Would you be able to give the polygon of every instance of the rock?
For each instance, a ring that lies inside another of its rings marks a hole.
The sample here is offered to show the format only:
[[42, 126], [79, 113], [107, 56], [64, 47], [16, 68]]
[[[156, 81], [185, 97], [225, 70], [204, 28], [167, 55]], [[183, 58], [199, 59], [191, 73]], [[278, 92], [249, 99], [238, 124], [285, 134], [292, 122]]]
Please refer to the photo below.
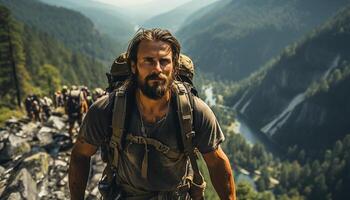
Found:
[[44, 126], [44, 127], [41, 128], [38, 133], [40, 134], [41, 133], [50, 133], [55, 132], [55, 130], [49, 127]]
[[9, 132], [7, 130], [3, 130], [1, 131], [0, 132], [0, 141], [4, 141], [4, 140], [8, 139], [9, 135]]
[[5, 146], [4, 142], [0, 142], [0, 152]]
[[6, 185], [6, 179], [1, 181], [0, 182], [0, 199], [5, 191]]
[[67, 162], [57, 159], [55, 160], [54, 161], [54, 165], [58, 166], [62, 166], [65, 167], [69, 164]]
[[32, 175], [37, 181], [42, 179], [46, 176], [48, 175], [49, 169], [49, 164], [51, 159], [50, 155], [44, 152], [40, 152], [24, 159], [21, 165], [22, 168], [27, 168]]
[[68, 181], [68, 176], [67, 174], [64, 178], [57, 183], [58, 186], [63, 186], [67, 185]]
[[55, 116], [51, 116], [48, 120], [48, 125], [49, 125], [57, 129], [58, 130], [62, 130], [64, 129], [66, 125], [62, 119], [62, 118]]
[[6, 126], [8, 126], [12, 124], [19, 124], [19, 120], [17, 118], [13, 117], [12, 117], [10, 119], [5, 122]]
[[23, 135], [29, 136], [33, 136], [35, 132], [36, 133], [38, 130], [38, 125], [36, 123], [30, 122], [28, 124], [24, 124], [21, 129], [22, 129]]
[[58, 133], [53, 136], [54, 141], [54, 145], [55, 143], [58, 148], [59, 146], [59, 151], [65, 151], [70, 150], [73, 146], [72, 140], [71, 139], [69, 135], [67, 134]]
[[3, 177], [5, 173], [6, 169], [4, 167], [0, 166], [0, 177]]
[[[19, 137], [14, 135], [10, 135], [4, 149], [2, 150], [5, 152], [1, 152], [1, 156], [4, 160], [7, 159], [14, 159], [17, 157], [24, 156], [22, 155], [31, 151], [31, 147], [30, 145], [25, 138]], [[0, 160], [2, 160], [1, 157]]]
[[64, 196], [66, 195], [61, 191], [56, 191], [54, 192], [56, 199], [63, 199], [61, 200], [68, 199]]
[[16, 193], [11, 193], [7, 200], [21, 200], [22, 199], [20, 193], [18, 192], [14, 192]]
[[48, 178], [44, 178], [46, 179], [42, 179], [44, 180], [38, 183], [39, 194], [38, 195], [40, 198], [49, 196], [49, 185]]
[[[21, 169], [15, 178], [6, 189], [6, 191], [16, 191], [16, 192], [20, 191], [20, 196], [24, 197], [28, 200], [34, 200], [38, 199], [36, 183], [27, 170], [27, 169], [22, 168], [24, 169]], [[17, 197], [18, 195], [14, 196]], [[24, 198], [19, 198], [22, 199]]]
[[51, 133], [47, 132], [40, 132], [39, 130], [39, 132], [36, 137], [37, 137], [40, 143], [40, 145], [44, 145], [43, 146], [51, 144], [53, 141], [53, 139]]

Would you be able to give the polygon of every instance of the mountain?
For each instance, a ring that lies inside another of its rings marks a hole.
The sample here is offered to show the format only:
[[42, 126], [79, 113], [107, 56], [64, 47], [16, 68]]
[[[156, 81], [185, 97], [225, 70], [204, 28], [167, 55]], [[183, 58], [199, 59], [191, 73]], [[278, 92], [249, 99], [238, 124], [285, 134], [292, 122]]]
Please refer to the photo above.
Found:
[[46, 33], [40, 31], [28, 25], [22, 23], [14, 19], [11, 15], [10, 11], [5, 7], [0, 5], [0, 84], [0, 112], [5, 108], [11, 108], [13, 111], [15, 106], [14, 100], [16, 95], [16, 81], [14, 78], [14, 70], [13, 66], [15, 66], [18, 87], [20, 91], [22, 100], [31, 93], [51, 95], [64, 84], [83, 84], [92, 87], [103, 86], [106, 82], [104, 76], [106, 70], [101, 63], [95, 59], [73, 51], [68, 48], [61, 42], [52, 37]]
[[178, 7], [191, 1], [192, 0], [178, 0], [174, 1], [154, 0], [150, 0], [148, 1], [144, 1], [144, 3], [136, 5], [125, 7], [123, 7], [124, 11], [128, 14], [125, 15], [127, 16], [135, 23], [140, 26], [142, 24], [147, 20], [155, 16], [168, 12], [176, 7]]
[[10, 9], [16, 19], [42, 32], [44, 32], [64, 43], [69, 48], [76, 52], [79, 52], [103, 60], [112, 60], [120, 51], [120, 45], [99, 32], [94, 25], [93, 22], [81, 14], [77, 12], [64, 8], [53, 6], [51, 6], [35, 0], [0, 0], [0, 3]]
[[190, 15], [204, 7], [217, 1], [215, 0], [193, 0], [189, 2], [173, 9], [168, 12], [155, 16], [149, 19], [143, 23], [143, 27], [150, 28], [158, 27], [163, 28], [169, 29], [170, 31], [175, 32], [178, 30], [187, 19]]
[[350, 125], [348, 121], [350, 113], [350, 95], [349, 91], [350, 83], [350, 35], [350, 7], [346, 7], [321, 27], [312, 31], [309, 35], [299, 42], [287, 47], [280, 56], [273, 60], [261, 70], [242, 82], [238, 91], [232, 97], [227, 99], [230, 104], [263, 132], [282, 146], [286, 147], [296, 145], [311, 152], [330, 147], [335, 141], [343, 138], [350, 130]]
[[265, 63], [274, 56], [279, 54], [282, 49], [287, 45], [300, 39], [303, 35], [322, 23], [335, 13], [337, 10], [347, 4], [349, 0], [328, 1], [324, 0], [311, 0], [307, 1], [297, 0], [283, 2], [276, 0], [235, 0], [233, 1], [219, 1], [205, 14], [183, 27], [178, 31], [178, 35], [184, 45], [184, 51], [192, 57], [199, 67], [204, 71], [216, 74], [222, 78], [234, 80], [240, 80], [246, 77]]
[[127, 14], [122, 8], [88, 0], [77, 0], [73, 1], [67, 0], [62, 0], [58, 1], [52, 0], [39, 0], [47, 4], [52, 5], [63, 7], [78, 11], [92, 20], [97, 29], [102, 33], [107, 34], [108, 36], [121, 43], [126, 43], [130, 38], [134, 32], [134, 24], [130, 22], [129, 17], [126, 16]]

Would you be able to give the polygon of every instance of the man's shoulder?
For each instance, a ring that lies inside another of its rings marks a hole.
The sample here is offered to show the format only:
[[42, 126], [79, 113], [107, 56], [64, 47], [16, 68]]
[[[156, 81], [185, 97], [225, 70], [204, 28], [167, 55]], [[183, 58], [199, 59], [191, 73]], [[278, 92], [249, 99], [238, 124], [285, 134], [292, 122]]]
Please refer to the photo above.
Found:
[[212, 112], [211, 108], [200, 98], [196, 96], [193, 96], [194, 103], [193, 108], [194, 108], [194, 112], [200, 113], [204, 114], [202, 113], [208, 112]]
[[95, 115], [104, 115], [108, 113], [111, 113], [113, 108], [113, 96], [110, 96], [113, 94], [107, 94], [101, 97], [90, 106], [89, 111], [89, 112], [94, 114]]

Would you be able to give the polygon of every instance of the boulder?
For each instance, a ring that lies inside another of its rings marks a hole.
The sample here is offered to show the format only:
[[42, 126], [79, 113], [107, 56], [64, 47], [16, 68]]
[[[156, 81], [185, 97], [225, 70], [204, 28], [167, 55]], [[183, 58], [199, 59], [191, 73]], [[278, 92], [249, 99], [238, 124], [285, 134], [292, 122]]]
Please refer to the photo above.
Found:
[[29, 170], [30, 174], [32, 174], [32, 175], [36, 181], [38, 181], [42, 179], [46, 176], [48, 175], [49, 169], [49, 164], [52, 159], [49, 154], [48, 154], [45, 152], [41, 152], [37, 153], [24, 159], [22, 163], [21, 164], [21, 168], [25, 168]]
[[64, 129], [66, 125], [62, 118], [55, 116], [50, 116], [50, 119], [49, 117], [47, 124], [48, 122], [48, 125], [52, 127], [57, 129], [58, 130], [62, 130]]
[[[11, 182], [6, 189], [6, 190], [5, 194], [7, 191], [9, 194], [4, 196], [8, 196], [7, 200], [8, 199], [12, 199], [16, 200], [19, 199], [34, 200], [38, 199], [37, 192], [36, 182], [34, 180], [31, 176], [27, 169], [23, 168], [19, 172]], [[22, 198], [17, 198], [20, 196]]]
[[8, 140], [5, 141], [5, 144], [2, 150], [1, 151], [0, 159], [0, 163], [5, 162], [10, 160], [14, 160], [19, 157], [23, 156], [24, 154], [29, 152], [31, 151], [31, 147], [26, 138], [19, 137], [14, 135], [10, 135], [8, 139]]
[[51, 144], [53, 141], [52, 134], [49, 132], [40, 132], [35, 136], [38, 138], [40, 145], [44, 146], [47, 145]]
[[7, 200], [21, 200], [22, 199], [20, 193], [18, 192], [14, 192], [16, 193], [11, 193], [8, 198]]

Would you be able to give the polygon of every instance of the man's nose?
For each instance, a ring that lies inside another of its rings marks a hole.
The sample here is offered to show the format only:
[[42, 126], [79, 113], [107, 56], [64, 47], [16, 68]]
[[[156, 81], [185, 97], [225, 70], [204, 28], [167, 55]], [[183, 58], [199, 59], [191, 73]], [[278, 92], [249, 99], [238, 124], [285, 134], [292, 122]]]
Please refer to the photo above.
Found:
[[162, 67], [160, 62], [158, 61], [156, 61], [155, 64], [155, 71], [158, 72], [162, 72], [163, 71], [163, 67]]

